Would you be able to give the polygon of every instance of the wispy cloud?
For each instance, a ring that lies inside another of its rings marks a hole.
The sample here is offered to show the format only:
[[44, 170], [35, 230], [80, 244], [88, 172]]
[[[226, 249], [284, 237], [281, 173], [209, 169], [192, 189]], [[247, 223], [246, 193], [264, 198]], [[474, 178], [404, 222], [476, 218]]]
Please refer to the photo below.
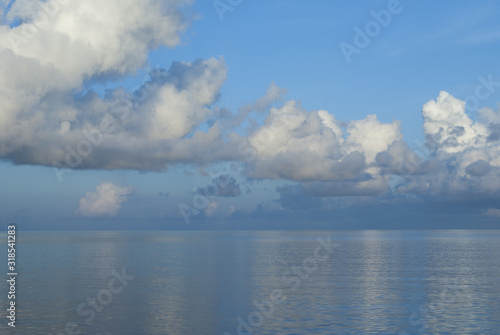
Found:
[[499, 217], [500, 219], [500, 209], [494, 208], [489, 208], [486, 213], [487, 216], [495, 217]]

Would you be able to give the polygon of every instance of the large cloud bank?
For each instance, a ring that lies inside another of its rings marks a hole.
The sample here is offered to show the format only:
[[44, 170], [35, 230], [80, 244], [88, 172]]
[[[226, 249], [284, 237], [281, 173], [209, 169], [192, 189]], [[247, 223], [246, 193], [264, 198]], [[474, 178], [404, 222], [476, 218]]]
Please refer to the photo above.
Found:
[[0, 156], [18, 164], [33, 164], [71, 168], [161, 170], [170, 161], [203, 161], [204, 153], [211, 152], [210, 161], [217, 155], [212, 148], [220, 135], [215, 125], [209, 132], [196, 132], [197, 128], [214, 115], [209, 106], [214, 103], [226, 76], [226, 67], [223, 59], [198, 60], [192, 63], [174, 62], [168, 71], [159, 69], [153, 71], [142, 87], [133, 93], [118, 89], [110, 91], [103, 98], [91, 91], [85, 93], [85, 87], [92, 84], [126, 77], [144, 65], [150, 50], [159, 46], [175, 47], [180, 41], [180, 34], [189, 23], [179, 8], [191, 1], [130, 0], [90, 1], [79, 2], [56, 0], [48, 1], [16, 0], [7, 15], [10, 20], [22, 23], [12, 28], [8, 25], [0, 25], [0, 97], [2, 101], [0, 116]]
[[333, 115], [324, 110], [314, 111], [306, 111], [296, 101], [287, 101], [281, 108], [271, 108], [264, 125], [249, 136], [248, 141], [255, 150], [255, 157], [248, 165], [248, 173], [251, 177], [283, 179], [302, 181], [308, 194], [320, 196], [363, 195], [383, 193], [388, 187], [389, 178], [384, 174], [376, 159], [379, 154], [384, 153], [394, 145], [399, 144], [402, 139], [399, 121], [386, 124], [379, 122], [375, 115], [369, 115], [364, 120], [351, 121], [344, 131], [341, 123], [337, 121]]
[[[87, 88], [126, 78], [143, 67], [151, 50], [161, 46], [176, 47], [191, 19], [183, 9], [192, 3], [187, 0], [110, 0], [106, 1], [16, 0], [5, 13], [5, 19], [0, 31], [0, 158], [19, 164], [27, 164], [80, 169], [126, 169], [160, 171], [172, 163], [204, 164], [220, 161], [245, 161], [245, 176], [253, 178], [290, 180], [296, 188], [281, 188], [283, 194], [303, 193], [310, 197], [365, 196], [382, 194], [393, 190], [400, 193], [457, 196], [468, 194], [496, 195], [500, 186], [500, 112], [489, 109], [479, 111], [480, 120], [475, 122], [467, 115], [464, 102], [445, 92], [423, 106], [423, 130], [426, 137], [425, 155], [416, 155], [403, 140], [399, 121], [381, 123], [374, 114], [357, 121], [339, 122], [332, 113], [324, 110], [307, 111], [294, 99], [281, 103], [285, 91], [273, 84], [262, 98], [233, 114], [215, 105], [226, 78], [227, 69], [223, 58], [199, 59], [192, 62], [173, 62], [169, 69], [154, 69], [141, 87], [133, 93], [117, 87], [100, 95]], [[241, 127], [253, 112], [265, 115], [264, 123], [249, 121], [250, 126], [245, 133]], [[239, 185], [233, 179], [225, 197], [240, 195]], [[83, 213], [95, 202], [92, 197], [83, 206]]]

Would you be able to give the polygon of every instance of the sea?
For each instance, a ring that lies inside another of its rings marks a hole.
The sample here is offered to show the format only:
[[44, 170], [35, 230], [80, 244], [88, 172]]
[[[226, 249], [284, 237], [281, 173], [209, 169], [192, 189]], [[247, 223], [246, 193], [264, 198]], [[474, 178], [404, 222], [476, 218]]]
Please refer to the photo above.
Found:
[[[0, 246], [3, 269], [0, 273], [4, 280], [0, 281], [1, 334], [70, 334], [115, 335], [166, 334], [175, 335], [294, 334], [381, 334], [388, 335], [471, 334], [500, 335], [500, 231], [446, 230], [422, 231], [113, 231], [17, 232], [16, 253], [15, 300], [7, 297], [13, 283], [8, 281], [6, 234], [0, 236]], [[15, 301], [15, 324], [8, 318], [11, 301]]]

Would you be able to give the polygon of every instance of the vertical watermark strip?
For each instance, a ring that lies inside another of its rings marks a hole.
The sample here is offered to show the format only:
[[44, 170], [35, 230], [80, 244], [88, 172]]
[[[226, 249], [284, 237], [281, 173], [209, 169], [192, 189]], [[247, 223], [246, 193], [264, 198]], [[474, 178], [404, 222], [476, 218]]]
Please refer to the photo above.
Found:
[[8, 225], [7, 240], [8, 247], [7, 251], [8, 269], [7, 275], [8, 291], [8, 299], [7, 318], [9, 320], [8, 325], [11, 327], [15, 327], [16, 319], [16, 281], [17, 277], [16, 262], [16, 225]]

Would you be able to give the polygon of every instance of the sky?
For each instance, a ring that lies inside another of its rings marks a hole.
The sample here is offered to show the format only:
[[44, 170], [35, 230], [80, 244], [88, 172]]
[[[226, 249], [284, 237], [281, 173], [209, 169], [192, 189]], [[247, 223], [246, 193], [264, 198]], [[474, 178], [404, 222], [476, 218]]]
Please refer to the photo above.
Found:
[[485, 0], [444, 2], [425, 0], [356, 1], [136, 0], [80, 1], [58, 0], [0, 0], [0, 224], [16, 223], [25, 230], [206, 229], [500, 229], [500, 20], [500, 3]]

